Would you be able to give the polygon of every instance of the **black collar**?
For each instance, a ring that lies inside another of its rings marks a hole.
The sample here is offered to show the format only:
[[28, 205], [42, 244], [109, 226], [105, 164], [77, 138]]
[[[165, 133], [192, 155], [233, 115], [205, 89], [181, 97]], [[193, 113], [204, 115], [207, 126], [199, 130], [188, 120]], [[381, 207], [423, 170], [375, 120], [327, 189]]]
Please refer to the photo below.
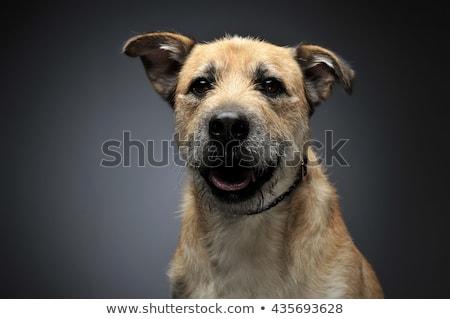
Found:
[[250, 210], [245, 213], [245, 215], [255, 215], [261, 213], [270, 209], [274, 207], [290, 194], [299, 184], [307, 173], [307, 159], [308, 158], [304, 157], [301, 163], [300, 168], [297, 174], [295, 179], [288, 189], [283, 193], [268, 204], [264, 206], [258, 208], [254, 210]]

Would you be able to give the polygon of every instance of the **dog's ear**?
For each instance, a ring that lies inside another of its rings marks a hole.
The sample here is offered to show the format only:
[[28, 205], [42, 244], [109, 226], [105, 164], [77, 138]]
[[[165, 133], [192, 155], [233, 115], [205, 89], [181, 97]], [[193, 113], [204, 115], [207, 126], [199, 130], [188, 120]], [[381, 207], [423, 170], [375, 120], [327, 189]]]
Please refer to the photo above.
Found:
[[156, 92], [166, 100], [173, 104], [173, 96], [177, 80], [178, 74], [186, 58], [196, 43], [194, 39], [188, 37], [180, 34], [167, 32], [156, 32], [138, 35], [128, 40], [123, 49], [123, 52], [130, 57], [140, 57], [145, 68], [148, 77]]
[[307, 97], [312, 107], [317, 105], [328, 98], [332, 92], [332, 87], [334, 83], [338, 83], [342, 85], [347, 94], [351, 94], [352, 90], [352, 83], [354, 76], [354, 72], [344, 60], [332, 52], [319, 46], [313, 45], [300, 44], [296, 49], [296, 58], [300, 65], [303, 72]]

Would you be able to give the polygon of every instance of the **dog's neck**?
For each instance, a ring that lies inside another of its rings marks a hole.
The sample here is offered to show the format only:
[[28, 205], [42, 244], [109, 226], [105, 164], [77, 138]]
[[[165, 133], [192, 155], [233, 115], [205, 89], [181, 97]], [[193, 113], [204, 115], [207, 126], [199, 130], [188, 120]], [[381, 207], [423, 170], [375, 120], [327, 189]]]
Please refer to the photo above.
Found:
[[[212, 275], [217, 279], [211, 296], [221, 296], [262, 297], [280, 282], [292, 282], [285, 276], [290, 276], [286, 262], [291, 260], [292, 256], [283, 256], [287, 252], [286, 247], [293, 244], [292, 239], [288, 234], [292, 234], [292, 228], [301, 229], [304, 235], [298, 236], [299, 256], [314, 254], [314, 258], [297, 262], [315, 270], [314, 261], [321, 256], [323, 247], [317, 245], [319, 238], [330, 235], [325, 232], [331, 215], [330, 207], [335, 207], [337, 200], [334, 188], [327, 183], [327, 179], [320, 167], [313, 166], [308, 168], [308, 173], [290, 195], [276, 205], [263, 213], [250, 216], [241, 215], [233, 217], [199, 207], [197, 199], [198, 195], [193, 187], [185, 195], [183, 225], [182, 231], [185, 241], [190, 241], [205, 258], [202, 267], [202, 276]], [[278, 298], [286, 297], [289, 290], [298, 289], [297, 295], [308, 295], [304, 288], [298, 285], [294, 288], [288, 285], [281, 290], [273, 291], [271, 297]], [[200, 295], [207, 293], [203, 290], [196, 292]], [[301, 279], [305, 275], [300, 271], [298, 275]], [[242, 287], [251, 287], [251, 290], [243, 290]], [[292, 206], [294, 199], [297, 204]], [[291, 285], [296, 285], [293, 280]], [[316, 199], [311, 202], [310, 198]]]
[[[325, 177], [318, 168], [312, 167], [308, 172], [308, 176], [283, 200], [263, 213], [250, 216], [236, 216], [232, 218], [218, 214], [211, 214], [204, 211], [201, 215], [192, 216], [201, 224], [202, 232], [199, 243], [208, 257], [209, 263], [207, 267], [214, 275], [220, 283], [215, 289], [218, 295], [229, 296], [248, 296], [259, 298], [258, 292], [266, 292], [278, 282], [290, 281], [283, 277], [290, 275], [285, 271], [289, 266], [285, 263], [290, 257], [282, 255], [286, 252], [286, 246], [291, 244], [287, 229], [300, 225], [308, 225], [309, 238], [314, 243], [323, 235], [322, 231], [329, 217], [330, 211], [330, 203], [335, 200], [333, 188], [326, 186]], [[307, 251], [320, 251], [320, 247], [310, 247], [312, 242], [306, 241], [300, 246]], [[292, 208], [291, 201], [297, 198], [297, 202], [305, 207], [299, 210], [309, 212], [299, 216], [298, 207]], [[273, 298], [283, 297], [285, 292], [281, 290], [274, 293]], [[312, 207], [308, 198], [312, 196], [318, 199]], [[251, 287], [251, 291], [243, 291], [241, 287]], [[310, 175], [316, 177], [310, 180]], [[286, 285], [286, 289], [293, 288]]]

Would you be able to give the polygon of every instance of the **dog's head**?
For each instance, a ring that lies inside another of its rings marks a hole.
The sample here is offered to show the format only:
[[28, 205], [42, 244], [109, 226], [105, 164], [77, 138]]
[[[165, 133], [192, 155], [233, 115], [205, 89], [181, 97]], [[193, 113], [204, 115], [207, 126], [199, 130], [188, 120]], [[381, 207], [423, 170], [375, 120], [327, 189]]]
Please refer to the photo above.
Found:
[[151, 83], [158, 94], [172, 105], [175, 117], [175, 135], [180, 148], [180, 153], [187, 162], [196, 192], [210, 208], [235, 214], [245, 214], [260, 210], [276, 200], [293, 184], [306, 154], [303, 149], [309, 138], [309, 119], [315, 106], [329, 97], [334, 83], [340, 83], [347, 93], [351, 92], [354, 73], [343, 60], [330, 51], [319, 46], [302, 44], [295, 47], [281, 47], [256, 39], [237, 37], [228, 37], [209, 43], [201, 44], [190, 38], [179, 34], [164, 32], [141, 34], [129, 40], [123, 50], [129, 56], [141, 58]]

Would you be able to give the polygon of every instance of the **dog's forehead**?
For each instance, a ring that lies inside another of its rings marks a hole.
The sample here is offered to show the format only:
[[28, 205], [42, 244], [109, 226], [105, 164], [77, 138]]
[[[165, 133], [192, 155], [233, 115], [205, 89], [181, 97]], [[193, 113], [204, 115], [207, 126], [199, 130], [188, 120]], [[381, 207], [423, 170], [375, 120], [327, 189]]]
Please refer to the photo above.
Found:
[[295, 60], [292, 48], [278, 46], [258, 39], [235, 36], [233, 37], [228, 37], [208, 43], [196, 45], [187, 59], [184, 66], [185, 71], [193, 76], [198, 75], [212, 68], [222, 73], [229, 71], [236, 74], [252, 76], [250, 74], [259, 68], [263, 67], [275, 74], [285, 74], [289, 71], [292, 72], [298, 65]]

